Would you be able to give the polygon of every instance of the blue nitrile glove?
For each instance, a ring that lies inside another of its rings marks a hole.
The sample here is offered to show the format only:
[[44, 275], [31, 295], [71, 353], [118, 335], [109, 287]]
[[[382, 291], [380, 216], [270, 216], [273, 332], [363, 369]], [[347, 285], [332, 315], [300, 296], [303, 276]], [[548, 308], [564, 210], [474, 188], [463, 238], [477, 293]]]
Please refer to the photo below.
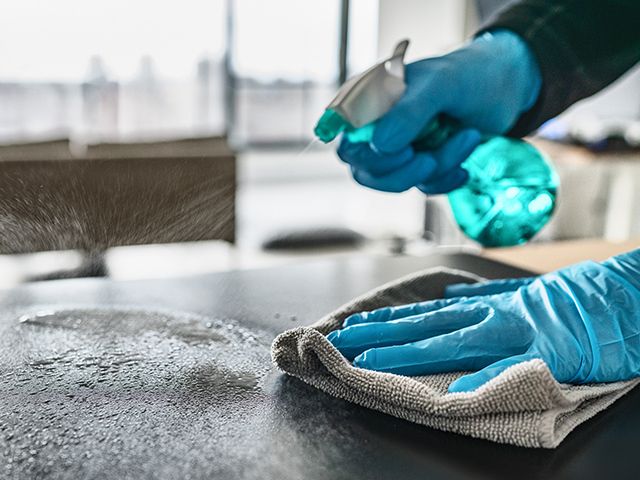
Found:
[[330, 333], [328, 338], [356, 367], [407, 375], [420, 375], [456, 371], [475, 371], [450, 384], [449, 392], [473, 391], [514, 364], [537, 358], [545, 361], [555, 378], [564, 383], [610, 382], [629, 379], [640, 374], [640, 249], [599, 263], [589, 261], [534, 278], [469, 285], [455, 285], [448, 288], [444, 299], [397, 307], [387, 307], [350, 316], [344, 322], [344, 328]]
[[[343, 137], [337, 153], [341, 159], [350, 165], [354, 179], [362, 185], [383, 191], [400, 192], [416, 186], [427, 194], [445, 193], [462, 185], [468, 179], [467, 172], [459, 166], [480, 142], [481, 134], [504, 134], [511, 128], [520, 116], [534, 105], [541, 87], [541, 76], [533, 56], [525, 42], [517, 35], [507, 30], [500, 30], [481, 35], [467, 45], [447, 55], [422, 60], [406, 65], [405, 76], [408, 90], [389, 112], [376, 122], [371, 143], [353, 143]], [[431, 152], [414, 152], [411, 144], [426, 124], [441, 112], [460, 121], [463, 128], [438, 150]]]

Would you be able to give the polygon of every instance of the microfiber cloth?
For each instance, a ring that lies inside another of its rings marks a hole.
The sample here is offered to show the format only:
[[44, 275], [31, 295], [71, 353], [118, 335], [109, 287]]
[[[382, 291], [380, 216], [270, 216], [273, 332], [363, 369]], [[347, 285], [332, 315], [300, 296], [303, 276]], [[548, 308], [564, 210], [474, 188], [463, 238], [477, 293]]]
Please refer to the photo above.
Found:
[[447, 269], [436, 269], [419, 272], [379, 287], [355, 299], [308, 327], [299, 327], [280, 334], [272, 344], [272, 357], [276, 365], [284, 372], [339, 398], [413, 422], [442, 430], [524, 447], [555, 448], [574, 428], [610, 405], [639, 383], [640, 379], [623, 382], [581, 385], [560, 384], [556, 381], [545, 363], [537, 359], [514, 365], [475, 391], [462, 393], [447, 393], [448, 385], [466, 372], [461, 372], [411, 377], [356, 368], [340, 354], [325, 337], [328, 332], [340, 328], [343, 320], [352, 313], [370, 310], [385, 306], [411, 303], [443, 297], [445, 285], [456, 283], [472, 283], [483, 279], [469, 273]]

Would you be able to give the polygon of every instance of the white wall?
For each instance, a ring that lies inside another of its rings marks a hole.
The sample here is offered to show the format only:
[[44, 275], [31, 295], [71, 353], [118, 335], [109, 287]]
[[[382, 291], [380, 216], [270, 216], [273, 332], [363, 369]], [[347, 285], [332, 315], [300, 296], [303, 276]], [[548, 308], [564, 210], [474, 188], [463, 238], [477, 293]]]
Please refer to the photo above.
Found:
[[379, 22], [378, 51], [380, 58], [389, 55], [398, 41], [405, 38], [410, 39], [411, 43], [408, 53], [408, 59], [413, 60], [427, 56], [443, 53], [461, 44], [465, 38], [465, 26], [467, 17], [466, 0], [379, 0]]

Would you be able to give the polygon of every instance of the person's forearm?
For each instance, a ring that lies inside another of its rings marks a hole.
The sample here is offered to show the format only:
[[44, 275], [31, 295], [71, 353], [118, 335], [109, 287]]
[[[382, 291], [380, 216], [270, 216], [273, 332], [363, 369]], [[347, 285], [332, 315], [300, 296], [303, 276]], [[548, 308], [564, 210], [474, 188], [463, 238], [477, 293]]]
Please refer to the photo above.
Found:
[[576, 101], [591, 95], [602, 89], [622, 75], [640, 60], [640, 0], [524, 0], [505, 10], [481, 30], [509, 29], [522, 37], [530, 47], [538, 63], [543, 79], [541, 92], [535, 105], [523, 115], [508, 134], [515, 136], [521, 136], [530, 133], [547, 120], [556, 116]]

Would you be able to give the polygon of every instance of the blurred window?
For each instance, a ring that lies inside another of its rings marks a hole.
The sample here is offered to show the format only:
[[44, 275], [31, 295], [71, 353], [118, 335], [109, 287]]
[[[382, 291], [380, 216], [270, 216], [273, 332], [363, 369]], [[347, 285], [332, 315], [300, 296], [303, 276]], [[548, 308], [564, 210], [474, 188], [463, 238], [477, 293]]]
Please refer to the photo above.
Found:
[[[232, 124], [235, 141], [241, 144], [284, 144], [310, 141], [315, 122], [335, 93], [337, 82], [340, 76], [339, 54], [341, 47], [340, 35], [342, 18], [342, 0], [233, 0], [231, 50], [233, 86], [231, 100], [235, 114]], [[377, 45], [377, 2], [369, 0], [351, 0], [349, 4], [348, 67], [354, 71], [366, 68], [375, 60]]]
[[70, 135], [86, 140], [152, 136], [179, 136], [230, 133], [238, 145], [302, 143], [310, 139], [313, 123], [335, 92], [340, 66], [342, 7], [349, 1], [347, 68], [353, 72], [367, 68], [377, 57], [377, 2], [369, 0], [191, 0], [157, 2], [152, 0], [3, 0], [0, 9], [0, 141]]
[[80, 136], [127, 136], [153, 133], [194, 134], [202, 131], [220, 133], [224, 130], [223, 101], [226, 6], [225, 0], [186, 0], [162, 2], [150, 0], [3, 0], [0, 6], [0, 136], [7, 139], [69, 133]]

